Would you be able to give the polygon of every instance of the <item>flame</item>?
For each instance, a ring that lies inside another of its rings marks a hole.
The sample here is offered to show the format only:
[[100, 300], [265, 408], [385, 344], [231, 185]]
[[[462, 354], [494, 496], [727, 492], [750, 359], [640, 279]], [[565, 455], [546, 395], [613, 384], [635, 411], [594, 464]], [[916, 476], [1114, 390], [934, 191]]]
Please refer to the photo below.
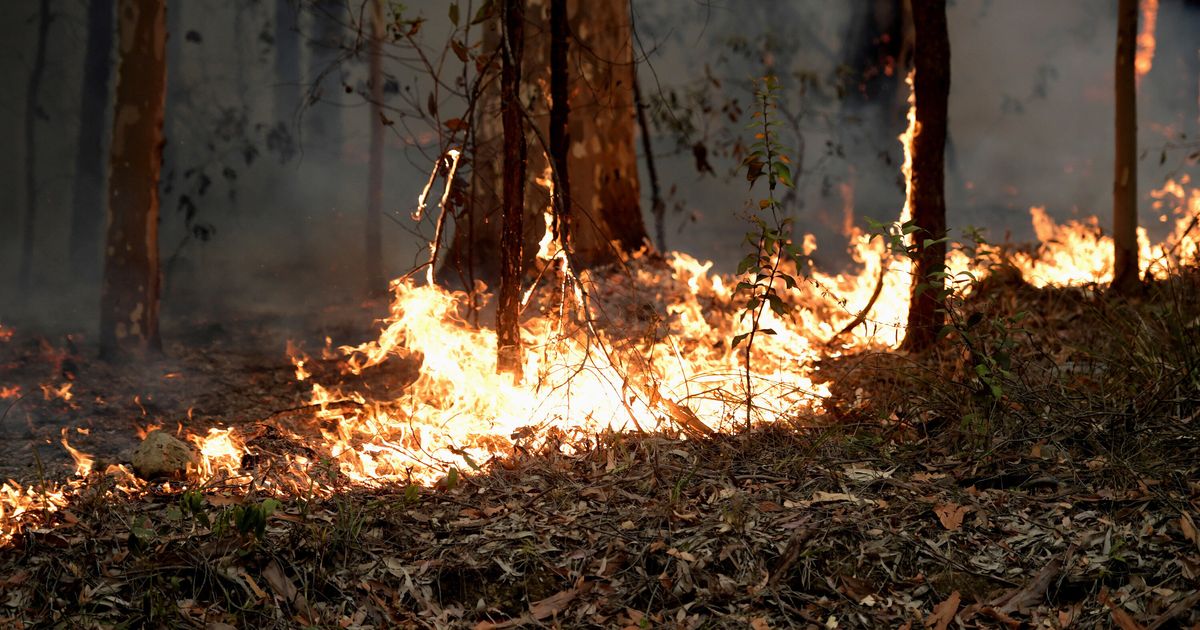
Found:
[[5, 343], [11, 341], [14, 335], [14, 330], [0, 323], [0, 341]]
[[[392, 281], [390, 310], [375, 340], [335, 349], [327, 337], [320, 355], [325, 362], [341, 364], [346, 380], [329, 377], [323, 363], [317, 376], [309, 367], [310, 359], [288, 343], [296, 378], [310, 386], [311, 417], [273, 427], [311, 451], [271, 464], [283, 484], [264, 478], [247, 463], [259, 457], [258, 443], [236, 428], [213, 428], [202, 434], [178, 433], [196, 448], [196, 465], [188, 472], [192, 483], [240, 480], [269, 492], [332, 493], [334, 481], [313, 471], [315, 460], [351, 483], [430, 482], [452, 469], [479, 469], [519, 448], [561, 447], [601, 430], [638, 431], [665, 429], [692, 435], [739, 426], [747, 404], [743, 354], [730, 347], [744, 298], [734, 291], [738, 279], [712, 272], [713, 264], [676, 251], [659, 257], [633, 253], [619, 271], [572, 273], [567, 252], [553, 234], [553, 213], [546, 209], [546, 231], [537, 255], [561, 280], [563, 290], [527, 293], [522, 323], [523, 381], [496, 374], [496, 332], [469, 324], [469, 295], [415, 281], [411, 275]], [[911, 263], [849, 221], [845, 225], [855, 269], [838, 274], [810, 268], [784, 270], [805, 280], [793, 287], [776, 286], [778, 294], [792, 307], [786, 319], [764, 310], [760, 326], [776, 332], [756, 340], [750, 360], [754, 418], [760, 422], [788, 422], [820, 409], [829, 392], [815, 374], [821, 359], [849, 352], [895, 347], [901, 340], [910, 297]], [[1111, 278], [1112, 244], [1095, 219], [1057, 223], [1042, 206], [1029, 210], [1039, 246], [1027, 250], [993, 246], [987, 253], [1005, 258], [1029, 283], [1039, 287], [1102, 284]], [[1175, 266], [1200, 261], [1200, 190], [1182, 175], [1150, 193], [1154, 209], [1174, 224], [1166, 239], [1153, 246], [1145, 230], [1138, 233], [1143, 274], [1162, 279]], [[0, 487], [0, 545], [61, 509], [94, 468], [94, 458], [70, 446], [64, 430], [61, 443], [74, 460], [76, 480], [33, 490], [11, 480]], [[920, 130], [911, 93], [907, 129], [900, 137], [907, 196], [899, 221], [911, 218], [912, 145]], [[147, 487], [122, 466], [106, 467], [120, 491], [137, 495]], [[987, 267], [952, 248], [948, 271], [987, 274]], [[395, 381], [383, 396], [347, 385], [369, 378]], [[439, 205], [444, 213], [458, 153], [438, 165], [449, 174]], [[57, 389], [43, 386], [43, 394], [69, 400], [70, 382]], [[845, 217], [854, 216], [852, 188], [842, 190]], [[801, 240], [806, 255], [817, 249], [816, 241], [808, 234]], [[19, 387], [0, 389], [0, 398], [19, 396]], [[423, 212], [433, 176], [417, 201]], [[537, 181], [553, 193], [551, 172]], [[157, 421], [138, 430], [140, 437], [163, 424]], [[436, 247], [431, 247], [430, 270], [436, 260]]]
[[1136, 50], [1134, 64], [1136, 81], [1139, 86], [1142, 79], [1152, 68], [1156, 47], [1156, 39], [1155, 35], [1159, 0], [1141, 0], [1141, 9], [1142, 15], [1140, 31], [1136, 38]]
[[73, 459], [75, 464], [75, 470], [74, 474], [78, 477], [86, 477], [91, 473], [94, 463], [94, 458], [90, 455], [83, 453], [69, 445], [67, 438], [67, 429], [64, 427], [61, 431], [61, 443]]
[[21, 387], [17, 385], [13, 385], [11, 386], [0, 386], [0, 400], [15, 399], [21, 397]]
[[47, 384], [41, 384], [40, 387], [43, 393], [44, 399], [48, 401], [56, 399], [66, 401], [72, 400], [73, 396], [71, 390], [74, 384], [69, 382], [58, 386]]

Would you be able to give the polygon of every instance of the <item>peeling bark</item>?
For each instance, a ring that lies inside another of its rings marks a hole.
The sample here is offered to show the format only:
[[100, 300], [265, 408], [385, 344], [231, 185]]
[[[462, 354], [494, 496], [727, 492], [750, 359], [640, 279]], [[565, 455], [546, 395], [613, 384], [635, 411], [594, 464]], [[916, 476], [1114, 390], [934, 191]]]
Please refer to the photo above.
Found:
[[163, 126], [166, 79], [166, 43], [165, 0], [119, 0], [117, 12], [120, 60], [118, 68], [110, 165], [107, 238], [101, 305], [100, 347], [102, 357], [110, 360], [136, 357], [161, 350], [158, 321], [161, 282], [158, 245], [159, 199], [158, 183], [162, 164]]

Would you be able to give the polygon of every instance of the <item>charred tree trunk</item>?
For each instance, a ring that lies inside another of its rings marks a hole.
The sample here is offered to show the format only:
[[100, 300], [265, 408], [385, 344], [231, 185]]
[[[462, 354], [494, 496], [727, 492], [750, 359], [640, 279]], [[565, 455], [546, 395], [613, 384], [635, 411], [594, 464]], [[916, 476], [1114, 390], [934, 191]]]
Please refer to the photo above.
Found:
[[309, 78], [311, 92], [309, 100], [310, 108], [306, 115], [308, 136], [313, 140], [325, 146], [332, 146], [334, 158], [340, 157], [342, 139], [341, 110], [337, 101], [342, 90], [342, 80], [340, 60], [347, 17], [347, 10], [344, 0], [316, 0], [312, 9], [315, 35], [310, 56]]
[[107, 127], [106, 120], [114, 27], [114, 0], [93, 0], [88, 6], [87, 39], [80, 104], [80, 120], [73, 186], [73, 202], [69, 248], [72, 273], [79, 280], [93, 280], [99, 276], [99, 247], [104, 207], [104, 152]]
[[1137, 232], [1137, 187], [1136, 98], [1135, 57], [1139, 7], [1137, 0], [1120, 0], [1115, 63], [1115, 155], [1113, 222], [1114, 265], [1111, 290], [1119, 294], [1131, 294], [1139, 285], [1139, 274]]
[[[568, 46], [569, 151], [567, 170], [570, 182], [573, 261], [582, 268], [616, 262], [625, 253], [641, 248], [648, 240], [640, 206], [634, 126], [632, 30], [627, 0], [567, 0]], [[448, 252], [443, 277], [468, 276], [466, 265], [470, 260], [481, 261], [476, 275], [493, 284], [496, 278], [500, 244], [503, 173], [499, 167], [503, 150], [501, 125], [497, 124], [502, 101], [498, 88], [488, 87], [476, 105], [471, 211], [458, 219], [454, 239]], [[553, 30], [549, 24], [550, 0], [528, 0], [522, 83], [527, 94], [550, 84], [549, 41]], [[525, 268], [531, 268], [544, 232], [542, 214], [550, 204], [546, 190], [532, 179], [526, 184], [523, 235]], [[548, 126], [550, 99], [543, 97], [525, 103], [531, 119]], [[549, 166], [544, 148], [538, 143], [528, 158], [528, 170], [540, 175]], [[501, 41], [494, 25], [484, 36], [484, 47], [495, 50]], [[539, 128], [542, 138], [551, 135], [546, 127]]]
[[520, 290], [523, 274], [523, 238], [524, 192], [526, 176], [526, 149], [520, 91], [524, 20], [524, 0], [504, 0], [502, 15], [504, 25], [501, 88], [504, 154], [503, 167], [503, 206], [501, 246], [501, 266], [497, 323], [497, 371], [511, 373], [517, 382], [521, 377], [521, 344], [519, 324], [520, 306]]
[[161, 349], [158, 322], [159, 298], [161, 285], [158, 242], [159, 202], [158, 180], [160, 175], [163, 138], [162, 133], [166, 80], [166, 44], [165, 0], [119, 0], [117, 16], [120, 59], [117, 76], [110, 168], [107, 241], [101, 305], [100, 345], [102, 358], [111, 359], [134, 357]]
[[383, 268], [381, 231], [383, 196], [384, 120], [382, 108], [384, 96], [384, 81], [382, 68], [384, 39], [386, 35], [383, 0], [371, 0], [371, 34], [369, 44], [369, 98], [370, 132], [367, 212], [365, 226], [365, 269], [368, 294], [374, 296], [384, 295], [387, 291], [387, 281]]
[[20, 287], [23, 293], [28, 293], [32, 288], [32, 277], [35, 227], [38, 191], [37, 178], [37, 150], [36, 133], [37, 121], [42, 115], [39, 102], [40, 87], [44, 76], [48, 32], [51, 19], [49, 0], [41, 0], [39, 6], [36, 50], [26, 92], [24, 131], [25, 155], [25, 198], [26, 204], [22, 238], [22, 250], [19, 275]]
[[569, 115], [568, 33], [567, 0], [550, 0], [550, 25], [551, 39], [550, 62], [550, 151], [556, 186], [556, 199], [552, 200], [555, 210], [555, 226], [560, 244], [570, 252], [571, 199], [570, 192], [569, 151], [570, 146]]
[[946, 247], [946, 214], [944, 192], [944, 158], [947, 130], [948, 100], [950, 85], [950, 52], [946, 14], [946, 0], [911, 0], [915, 35], [913, 90], [915, 101], [915, 136], [912, 140], [909, 201], [917, 231], [912, 234], [917, 252], [914, 264], [912, 293], [903, 350], [920, 351], [932, 345], [944, 321], [944, 278]]

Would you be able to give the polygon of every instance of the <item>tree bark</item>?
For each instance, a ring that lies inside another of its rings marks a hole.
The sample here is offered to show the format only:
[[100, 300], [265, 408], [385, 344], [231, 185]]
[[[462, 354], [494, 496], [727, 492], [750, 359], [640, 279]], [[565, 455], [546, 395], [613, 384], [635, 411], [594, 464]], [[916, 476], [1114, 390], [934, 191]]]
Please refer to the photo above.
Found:
[[162, 132], [166, 81], [166, 43], [165, 0], [119, 0], [117, 13], [120, 60], [118, 67], [110, 164], [107, 241], [101, 304], [100, 346], [102, 358], [113, 360], [138, 357], [161, 350], [158, 316], [161, 285], [158, 242], [159, 203], [158, 183], [161, 169], [163, 138]]
[[567, 0], [550, 0], [550, 25], [551, 37], [550, 64], [550, 153], [555, 176], [555, 220], [554, 225], [561, 244], [570, 251], [571, 198], [570, 193], [569, 152], [570, 144], [569, 121], [570, 107], [569, 103], [568, 40], [569, 27], [567, 17]]
[[39, 6], [36, 50], [26, 92], [24, 131], [25, 155], [25, 197], [26, 205], [22, 237], [22, 249], [19, 276], [19, 281], [22, 292], [27, 294], [32, 288], [34, 244], [38, 189], [37, 174], [37, 147], [36, 134], [37, 122], [41, 115], [39, 101], [39, 95], [45, 69], [47, 39], [51, 18], [49, 0], [41, 0]]
[[383, 190], [384, 126], [383, 119], [384, 81], [382, 68], [384, 39], [386, 35], [383, 0], [371, 0], [371, 34], [369, 42], [369, 60], [370, 130], [367, 214], [365, 224], [365, 270], [368, 294], [374, 296], [384, 295], [387, 291], [387, 280], [383, 271], [381, 226], [382, 220]]
[[504, 0], [502, 15], [504, 24], [501, 87], [504, 155], [503, 168], [503, 205], [501, 248], [501, 269], [497, 318], [497, 371], [511, 373], [517, 382], [521, 379], [521, 344], [519, 324], [521, 283], [523, 275], [523, 238], [524, 192], [526, 180], [526, 148], [520, 92], [522, 53], [524, 30], [524, 0]]
[[946, 215], [944, 191], [944, 157], [947, 133], [948, 99], [950, 87], [950, 51], [946, 13], [946, 0], [911, 0], [915, 37], [913, 89], [915, 101], [916, 126], [912, 146], [909, 200], [913, 220], [918, 230], [912, 234], [917, 251], [913, 269], [913, 281], [906, 335], [901, 348], [910, 351], [920, 351], [932, 345], [944, 321], [944, 279], [946, 248]]
[[[573, 261], [582, 268], [611, 263], [649, 242], [640, 204], [634, 129], [632, 31], [627, 0], [568, 0], [568, 97], [570, 110], [568, 172], [570, 182]], [[495, 87], [485, 90], [475, 108], [476, 149], [473, 158], [472, 210], [459, 218], [442, 276], [453, 276], [456, 269], [465, 272], [468, 260], [481, 261], [477, 275], [490, 283], [496, 279], [496, 262], [499, 256], [502, 173], [499, 168], [503, 152], [498, 112], [503, 99]], [[526, 103], [529, 116], [539, 125], [540, 137], [548, 137], [549, 101], [541, 86], [549, 85], [549, 0], [528, 0], [523, 79], [524, 92], [544, 94]], [[531, 180], [527, 184], [523, 239], [525, 268], [531, 267], [544, 231], [542, 214], [550, 204], [546, 189]], [[547, 167], [546, 148], [535, 142], [527, 167], [532, 173], [541, 174]], [[484, 48], [494, 50], [499, 44], [499, 34], [493, 26], [484, 36]]]
[[93, 280], [99, 277], [100, 262], [99, 247], [103, 222], [105, 170], [103, 166], [107, 126], [106, 121], [114, 28], [114, 0], [92, 0], [88, 6], [87, 27], [88, 31], [80, 103], [80, 124], [77, 144], [70, 239], [69, 246], [71, 267], [74, 277], [80, 280]]
[[1137, 200], [1136, 83], [1134, 62], [1138, 27], [1138, 0], [1120, 0], [1114, 76], [1115, 80], [1115, 138], [1113, 228], [1114, 266], [1111, 290], [1118, 294], [1131, 294], [1140, 285], [1137, 238]]

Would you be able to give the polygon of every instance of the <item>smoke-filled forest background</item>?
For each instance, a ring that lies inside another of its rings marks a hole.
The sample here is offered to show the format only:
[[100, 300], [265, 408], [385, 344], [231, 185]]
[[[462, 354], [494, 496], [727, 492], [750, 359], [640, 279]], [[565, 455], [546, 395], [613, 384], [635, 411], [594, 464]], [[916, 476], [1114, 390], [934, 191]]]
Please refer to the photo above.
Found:
[[[298, 311], [362, 298], [368, 131], [365, 48], [361, 15], [321, 13], [341, 3], [228, 0], [190, 0], [170, 3], [161, 237], [165, 316]], [[872, 2], [633, 1], [636, 56], [666, 208], [666, 244], [730, 271], [742, 253], [734, 235], [744, 232], [745, 191], [733, 152], [745, 125], [753, 77], [770, 72], [780, 76], [784, 138], [797, 164], [797, 193], [785, 202], [800, 231], [818, 235], [817, 262], [835, 269], [846, 265], [844, 231], [848, 221], [893, 220], [904, 202], [896, 134], [903, 129], [903, 102], [855, 97], [846, 72], [864, 46], [861, 23]], [[957, 0], [948, 6], [953, 68], [947, 159], [948, 219], [951, 227], [989, 227], [992, 239], [1030, 239], [1028, 208], [1043, 205], [1056, 218], [1095, 215], [1107, 226], [1110, 207], [1112, 68], [1116, 2]], [[87, 38], [88, 1], [51, 0], [35, 114], [35, 156], [26, 152], [27, 86], [37, 58], [38, 3], [22, 0], [0, 8], [0, 73], [11, 79], [0, 100], [0, 318], [37, 319], [42, 327], [94, 328], [100, 258], [93, 273], [70, 264], [73, 188], [80, 162], [81, 87]], [[1185, 153], [1173, 148], [1196, 138], [1198, 111], [1196, 29], [1200, 27], [1200, 9], [1195, 2], [1162, 2], [1153, 67], [1138, 87], [1141, 220], [1155, 238], [1163, 231], [1149, 193], [1183, 168]], [[385, 61], [387, 115], [396, 122], [386, 132], [383, 239], [386, 272], [391, 278], [412, 268], [431, 235], [431, 225], [413, 226], [408, 218], [438, 151], [429, 101], [431, 78], [412, 49], [396, 46]], [[417, 39], [432, 58], [443, 55], [450, 24], [443, 2], [407, 2], [399, 15], [425, 19]], [[31, 193], [35, 199], [31, 294], [19, 287], [24, 216]], [[441, 121], [461, 113], [464, 103], [447, 96], [432, 104]], [[649, 226], [650, 192], [642, 154], [641, 192]], [[108, 97], [90, 102], [112, 109]]]

